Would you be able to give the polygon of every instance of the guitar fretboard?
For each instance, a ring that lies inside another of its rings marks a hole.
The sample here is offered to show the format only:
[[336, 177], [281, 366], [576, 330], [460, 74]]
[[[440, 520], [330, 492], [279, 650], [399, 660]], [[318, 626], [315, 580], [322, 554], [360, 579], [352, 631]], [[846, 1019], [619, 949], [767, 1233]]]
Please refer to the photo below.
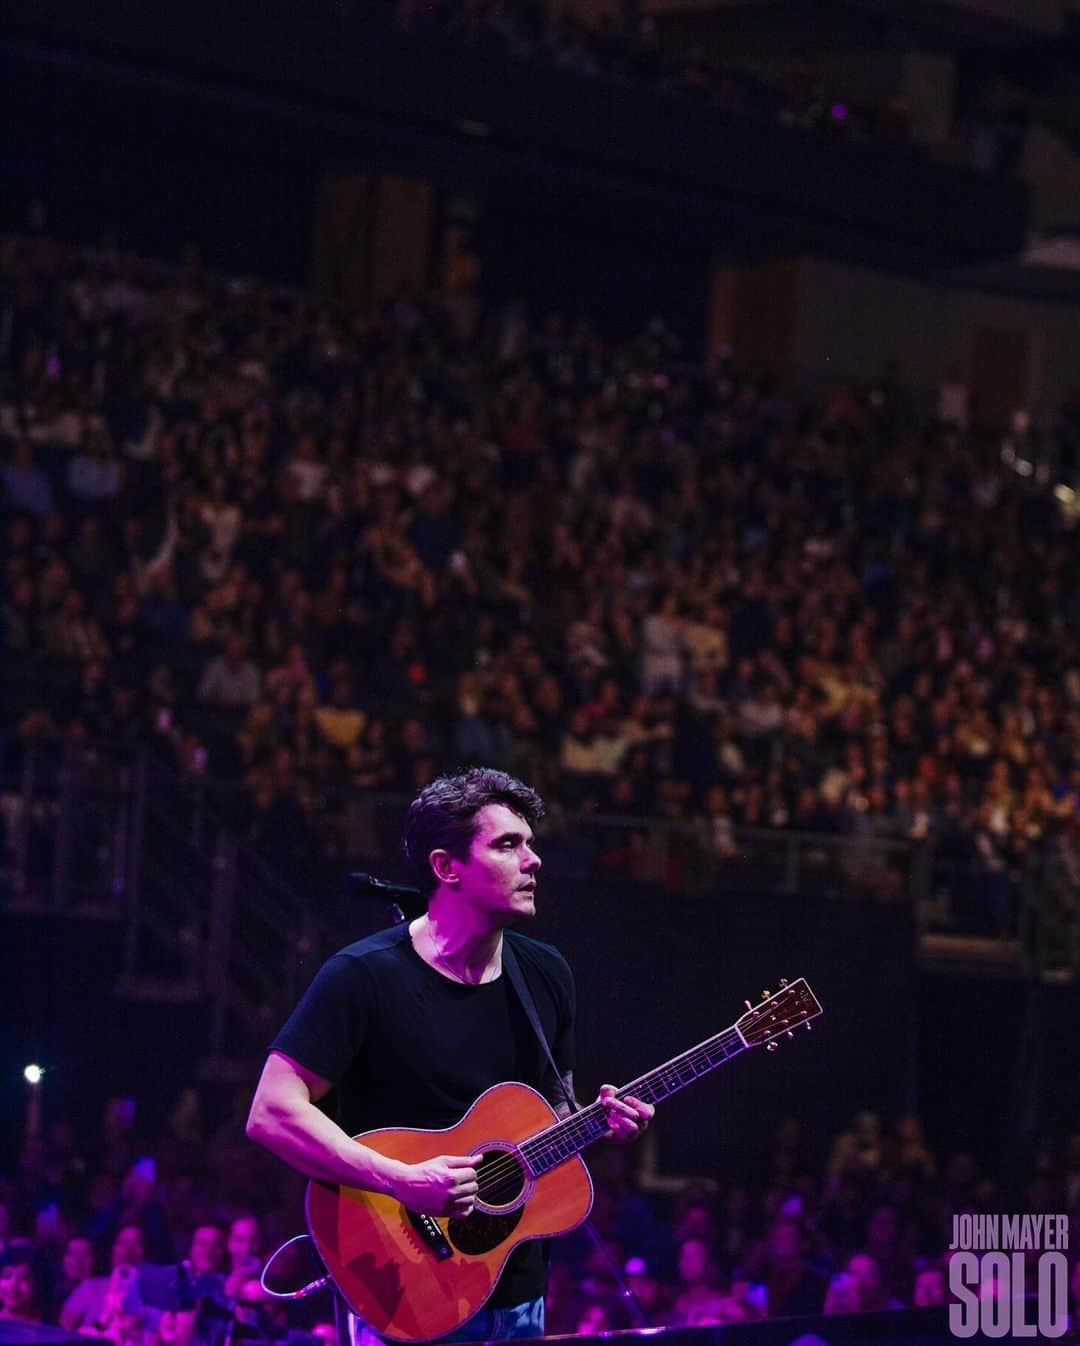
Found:
[[[692, 1048], [619, 1089], [616, 1097], [634, 1096], [644, 1102], [655, 1103], [664, 1100], [746, 1049], [746, 1044], [736, 1028], [731, 1027]], [[556, 1167], [604, 1136], [608, 1129], [607, 1112], [597, 1101], [521, 1143], [519, 1149], [534, 1175], [539, 1176]]]

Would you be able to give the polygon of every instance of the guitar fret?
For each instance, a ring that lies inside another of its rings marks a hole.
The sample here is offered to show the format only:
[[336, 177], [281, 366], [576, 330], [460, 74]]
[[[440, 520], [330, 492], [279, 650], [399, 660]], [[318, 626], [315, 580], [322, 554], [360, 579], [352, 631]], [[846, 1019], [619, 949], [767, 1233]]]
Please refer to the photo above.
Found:
[[[648, 1103], [662, 1101], [740, 1053], [749, 1045], [739, 1027], [733, 1026], [632, 1082], [619, 1091], [619, 1097], [635, 1096]], [[522, 1144], [522, 1152], [533, 1171], [539, 1175], [559, 1165], [605, 1134], [608, 1128], [605, 1114], [598, 1104], [593, 1104], [568, 1118], [561, 1121]]]
[[727, 1030], [728, 1036], [722, 1035], [668, 1063], [628, 1088], [627, 1092], [637, 1091], [637, 1095], [650, 1102], [669, 1097], [673, 1093], [691, 1083], [741, 1050], [741, 1044], [737, 1038], [731, 1042], [731, 1030]]
[[[620, 1096], [632, 1095], [650, 1103], [664, 1100], [740, 1052], [745, 1046], [734, 1029], [728, 1029], [716, 1037], [663, 1065], [620, 1090]], [[593, 1104], [553, 1126], [522, 1145], [522, 1152], [533, 1172], [540, 1175], [559, 1165], [604, 1135], [608, 1128], [606, 1118], [598, 1104]]]

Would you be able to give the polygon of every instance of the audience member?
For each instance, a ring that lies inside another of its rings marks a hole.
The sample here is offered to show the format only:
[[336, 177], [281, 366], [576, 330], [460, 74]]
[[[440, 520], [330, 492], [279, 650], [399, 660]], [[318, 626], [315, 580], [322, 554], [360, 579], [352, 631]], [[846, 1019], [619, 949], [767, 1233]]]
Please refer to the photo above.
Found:
[[[16, 742], [29, 746], [59, 732], [125, 745], [149, 742], [184, 773], [246, 780], [256, 831], [270, 808], [308, 813], [303, 832], [340, 851], [347, 809], [326, 802], [351, 790], [411, 790], [449, 763], [483, 758], [535, 777], [554, 799], [585, 813], [659, 818], [702, 872], [738, 874], [744, 828], [787, 828], [845, 839], [843, 882], [888, 897], [904, 882], [892, 840], [932, 851], [930, 882], [956, 888], [955, 922], [989, 934], [1011, 931], [1026, 868], [1052, 848], [1076, 868], [1080, 675], [1069, 607], [1069, 523], [1038, 481], [1022, 477], [954, 421], [918, 421], [883, 387], [839, 390], [824, 406], [796, 408], [724, 348], [695, 368], [659, 319], [633, 341], [607, 345], [588, 321], [535, 317], [519, 302], [461, 334], [445, 300], [428, 294], [362, 314], [124, 259], [123, 305], [105, 305], [116, 263], [31, 241], [10, 246], [2, 262], [10, 290], [39, 296], [12, 316], [13, 375], [0, 396], [0, 449], [5, 443], [3, 640], [21, 664]], [[612, 873], [641, 867], [645, 834], [632, 830], [601, 848]], [[103, 364], [92, 395], [76, 376], [86, 341]], [[659, 861], [653, 848], [650, 876], [677, 884], [686, 867]], [[59, 332], [56, 376], [34, 355]], [[107, 322], [124, 340], [95, 339]]]

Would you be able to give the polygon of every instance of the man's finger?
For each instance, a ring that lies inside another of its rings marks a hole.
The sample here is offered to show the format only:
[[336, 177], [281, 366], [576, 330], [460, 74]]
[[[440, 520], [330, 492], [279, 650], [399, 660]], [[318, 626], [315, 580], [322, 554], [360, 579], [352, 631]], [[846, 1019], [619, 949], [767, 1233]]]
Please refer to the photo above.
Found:
[[605, 1104], [609, 1118], [619, 1117], [635, 1121], [639, 1114], [625, 1103], [619, 1100], [613, 1100]]

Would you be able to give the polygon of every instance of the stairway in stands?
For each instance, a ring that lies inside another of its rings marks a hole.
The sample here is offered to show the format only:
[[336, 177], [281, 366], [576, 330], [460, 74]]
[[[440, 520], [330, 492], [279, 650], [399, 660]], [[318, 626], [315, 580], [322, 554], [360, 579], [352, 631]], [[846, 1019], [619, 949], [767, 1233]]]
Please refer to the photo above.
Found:
[[54, 761], [45, 753], [29, 754], [18, 780], [3, 782], [9, 838], [8, 907], [14, 913], [99, 920], [113, 924], [123, 948], [114, 994], [120, 1001], [172, 1005], [205, 1005], [208, 1030], [198, 1072], [204, 1080], [222, 1083], [249, 1082], [258, 1071], [267, 1043], [323, 959], [341, 942], [310, 896], [296, 892], [209, 803], [198, 782], [186, 781], [144, 750], [130, 763], [118, 763], [106, 754], [67, 752]]

